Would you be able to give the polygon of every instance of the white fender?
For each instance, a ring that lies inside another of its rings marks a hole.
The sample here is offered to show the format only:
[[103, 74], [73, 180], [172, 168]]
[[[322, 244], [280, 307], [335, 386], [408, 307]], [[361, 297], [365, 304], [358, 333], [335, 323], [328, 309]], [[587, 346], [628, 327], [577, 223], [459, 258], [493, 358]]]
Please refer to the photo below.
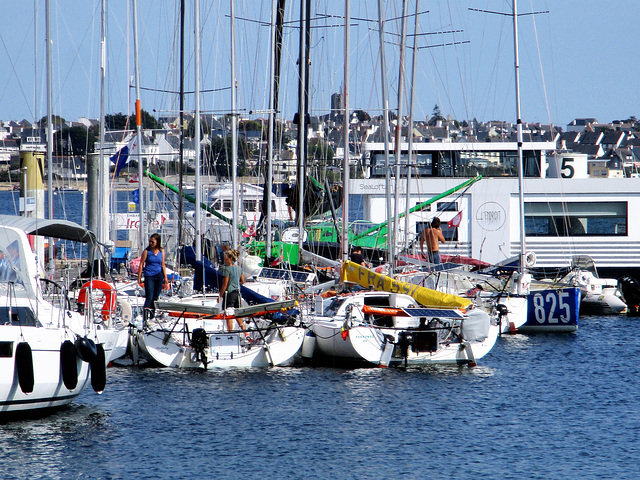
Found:
[[129, 302], [123, 298], [117, 298], [117, 304], [121, 311], [121, 317], [123, 325], [129, 325], [132, 321], [132, 308]]

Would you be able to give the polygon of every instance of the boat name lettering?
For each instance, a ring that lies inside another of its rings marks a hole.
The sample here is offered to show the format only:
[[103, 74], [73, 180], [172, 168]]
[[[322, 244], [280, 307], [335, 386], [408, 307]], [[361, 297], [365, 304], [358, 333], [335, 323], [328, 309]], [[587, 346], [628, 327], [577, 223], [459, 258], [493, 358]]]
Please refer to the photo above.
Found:
[[408, 283], [398, 281], [386, 276], [378, 274], [366, 268], [359, 266], [349, 266], [349, 272], [357, 272], [359, 284], [365, 286], [378, 290], [383, 290], [392, 293], [401, 293], [409, 295], [413, 295], [419, 286]]
[[385, 190], [385, 185], [383, 184], [368, 184], [362, 183], [358, 185], [360, 190]]
[[[131, 214], [119, 213], [115, 215], [116, 228], [119, 230], [138, 230], [139, 228], [140, 217], [139, 214]], [[162, 214], [157, 214], [155, 218], [151, 218], [150, 223], [151, 228], [160, 228], [168, 218]]]
[[499, 204], [495, 202], [486, 202], [480, 206], [476, 212], [476, 220], [481, 228], [488, 231], [495, 231], [501, 229], [505, 223], [506, 215], [504, 208]]

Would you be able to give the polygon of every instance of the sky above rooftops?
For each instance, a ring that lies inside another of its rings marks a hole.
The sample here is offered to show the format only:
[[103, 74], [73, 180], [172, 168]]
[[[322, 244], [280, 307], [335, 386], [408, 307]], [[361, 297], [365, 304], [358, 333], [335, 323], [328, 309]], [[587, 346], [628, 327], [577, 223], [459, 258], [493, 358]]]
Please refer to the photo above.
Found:
[[[594, 117], [603, 123], [640, 115], [640, 97], [637, 93], [640, 57], [634, 54], [640, 33], [640, 3], [620, 0], [552, 1], [527, 0], [518, 2], [522, 119], [527, 122], [553, 123], [562, 127], [575, 118]], [[418, 35], [414, 36], [416, 0], [407, 0], [407, 46], [417, 42], [417, 58], [414, 82], [414, 117], [419, 120], [431, 115], [437, 103], [443, 115], [463, 119], [515, 121], [513, 26], [511, 11], [511, 0], [480, 0], [420, 1]], [[51, 0], [52, 88], [53, 113], [72, 121], [82, 116], [97, 118], [100, 112], [100, 0]], [[36, 120], [46, 114], [45, 61], [45, 0], [5, 0], [0, 25], [0, 120]], [[138, 0], [140, 78], [142, 108], [161, 116], [178, 115], [179, 65], [178, 3], [161, 0]], [[247, 118], [265, 117], [269, 99], [270, 1], [234, 1], [237, 102], [237, 111]], [[330, 96], [344, 87], [344, 1], [312, 0], [310, 93], [311, 114], [320, 115], [330, 111]], [[230, 1], [202, 1], [200, 10], [202, 36], [201, 59], [201, 111], [221, 115], [231, 110], [231, 82]], [[349, 106], [376, 115], [382, 111], [378, 1], [351, 2]], [[131, 1], [107, 0], [106, 113], [132, 112], [135, 92]], [[280, 95], [280, 118], [291, 119], [298, 106], [298, 82], [299, 2], [288, 1], [285, 14]], [[402, 10], [401, 0], [383, 1], [388, 108], [397, 109], [399, 84], [399, 50]], [[185, 109], [194, 110], [193, 0], [186, 1], [185, 62]], [[411, 88], [412, 47], [405, 52], [405, 74], [402, 112], [407, 115]]]

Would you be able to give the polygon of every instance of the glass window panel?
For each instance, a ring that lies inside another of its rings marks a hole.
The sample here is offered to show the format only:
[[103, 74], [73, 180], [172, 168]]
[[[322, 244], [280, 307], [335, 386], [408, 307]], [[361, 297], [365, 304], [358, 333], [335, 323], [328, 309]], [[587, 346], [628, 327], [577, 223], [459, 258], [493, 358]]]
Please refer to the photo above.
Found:
[[586, 216], [626, 216], [627, 206], [627, 202], [527, 202], [525, 205], [525, 216], [532, 216], [566, 215]]
[[525, 231], [527, 236], [627, 236], [627, 202], [577, 202], [565, 203], [561, 202], [539, 203], [530, 202], [525, 204]]

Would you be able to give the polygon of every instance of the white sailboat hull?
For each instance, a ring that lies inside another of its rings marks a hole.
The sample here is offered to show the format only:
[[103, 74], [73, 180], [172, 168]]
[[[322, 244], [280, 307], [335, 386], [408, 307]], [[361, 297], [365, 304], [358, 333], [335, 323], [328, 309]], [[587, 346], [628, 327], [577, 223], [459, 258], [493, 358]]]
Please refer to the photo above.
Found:
[[[315, 350], [318, 356], [336, 359], [340, 359], [383, 366], [394, 365], [470, 364], [475, 365], [476, 360], [486, 355], [494, 345], [500, 330], [497, 325], [489, 325], [487, 336], [480, 340], [464, 342], [439, 343], [436, 350], [432, 352], [418, 351], [408, 348], [406, 352], [406, 356], [402, 353], [400, 337], [401, 332], [417, 333], [421, 331], [417, 329], [410, 329], [386, 328], [373, 325], [354, 325], [345, 329], [343, 321], [320, 321], [316, 320], [311, 327], [315, 337]], [[474, 315], [487, 316], [489, 322], [488, 316], [485, 312], [477, 311]]]
[[107, 365], [112, 361], [121, 358], [126, 354], [129, 337], [129, 331], [125, 328], [119, 329], [109, 328], [107, 329], [98, 329], [96, 332], [98, 343], [102, 344], [105, 352], [105, 360]]
[[[73, 341], [75, 337], [70, 331], [60, 328], [14, 326], [2, 325], [0, 329], [0, 343], [3, 347], [0, 359], [0, 412], [11, 412], [59, 407], [71, 403], [82, 391], [90, 380], [90, 365], [77, 357], [76, 362], [78, 374], [76, 387], [70, 390], [65, 387], [62, 376], [61, 357], [61, 346], [64, 341], [69, 340]], [[33, 369], [33, 391], [29, 393], [24, 393], [21, 388], [19, 380], [19, 369], [16, 358], [16, 351], [17, 345], [22, 342], [26, 342], [31, 348]]]
[[228, 333], [220, 332], [208, 333], [208, 346], [204, 349], [207, 360], [206, 365], [198, 355], [195, 349], [182, 341], [183, 334], [172, 333], [166, 341], [167, 334], [163, 331], [143, 332], [138, 334], [138, 340], [141, 352], [150, 359], [165, 367], [192, 368], [259, 367], [264, 367], [285, 365], [293, 359], [301, 348], [305, 332], [304, 328], [287, 326], [269, 330], [265, 335], [265, 341], [258, 340], [255, 332], [256, 344], [246, 344], [243, 333]]
[[528, 314], [528, 300], [526, 296], [521, 296], [501, 295], [496, 303], [506, 306], [508, 312], [502, 320], [500, 324], [500, 333], [514, 333], [519, 329], [527, 322]]
[[316, 338], [315, 349], [319, 355], [364, 361], [372, 363], [378, 363], [381, 358], [382, 346], [384, 342], [384, 337], [381, 329], [371, 326], [356, 326], [348, 329], [348, 334], [342, 335], [342, 323], [330, 321], [326, 322], [321, 321], [317, 321], [311, 327]]

